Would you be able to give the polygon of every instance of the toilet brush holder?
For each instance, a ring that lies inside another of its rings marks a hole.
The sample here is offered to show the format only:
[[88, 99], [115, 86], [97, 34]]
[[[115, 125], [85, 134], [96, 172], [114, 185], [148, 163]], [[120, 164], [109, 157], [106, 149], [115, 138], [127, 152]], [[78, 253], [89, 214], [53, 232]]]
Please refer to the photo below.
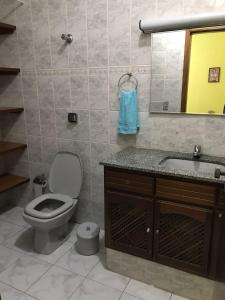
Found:
[[34, 192], [35, 198], [36, 198], [42, 195], [43, 194], [44, 194], [46, 186], [47, 186], [47, 180], [44, 174], [40, 175], [34, 178], [33, 183]]

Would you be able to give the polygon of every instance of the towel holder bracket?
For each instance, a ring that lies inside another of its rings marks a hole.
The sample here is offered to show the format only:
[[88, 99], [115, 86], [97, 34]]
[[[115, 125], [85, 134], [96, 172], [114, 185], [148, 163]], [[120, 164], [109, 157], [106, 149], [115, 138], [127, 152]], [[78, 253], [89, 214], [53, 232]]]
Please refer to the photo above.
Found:
[[119, 88], [123, 85], [124, 81], [123, 83], [122, 80], [124, 77], [128, 77], [128, 81], [129, 80], [132, 78], [134, 79], [135, 83], [135, 88], [137, 91], [138, 85], [138, 81], [136, 77], [130, 72], [123, 74], [119, 79], [118, 84], [118, 88]]

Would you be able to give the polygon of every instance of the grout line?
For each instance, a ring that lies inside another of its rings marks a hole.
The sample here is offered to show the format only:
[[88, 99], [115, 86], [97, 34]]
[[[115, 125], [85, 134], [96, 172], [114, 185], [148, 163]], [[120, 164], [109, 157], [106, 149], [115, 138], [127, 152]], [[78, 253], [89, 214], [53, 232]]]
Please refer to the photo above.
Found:
[[41, 299], [37, 298], [36, 297], [32, 295], [32, 296], [29, 294], [25, 292], [23, 292], [23, 294], [29, 296], [31, 298], [36, 300], [40, 300]]
[[[50, 13], [49, 0], [47, 0], [47, 19], [48, 25], [49, 41], [50, 57], [51, 69], [45, 69], [47, 70], [49, 70], [51, 73], [49, 75], [51, 79], [51, 87], [53, 104], [54, 120], [55, 132], [55, 136], [52, 138], [55, 138], [56, 142], [56, 147], [57, 153], [59, 150], [59, 146], [57, 141], [57, 137], [56, 112], [56, 107], [55, 94], [54, 81], [55, 75], [54, 70], [57, 70], [53, 68], [53, 64], [52, 49], [51, 31], [50, 17]], [[44, 69], [40, 69], [40, 71], [43, 70], [44, 70]]]
[[[17, 288], [9, 284], [2, 281], [0, 281], [0, 283], [1, 283], [19, 292], [20, 293], [25, 294], [29, 296], [31, 295], [29, 295], [25, 292], [21, 290], [20, 290]], [[35, 299], [38, 300], [38, 298], [31, 296]], [[5, 300], [4, 298], [3, 300]]]
[[[50, 21], [50, 13], [49, 4], [49, 0], [46, 0], [47, 2], [46, 1], [47, 5], [47, 22], [48, 30], [48, 34], [49, 40], [48, 38], [49, 45], [50, 55], [50, 59], [51, 69], [53, 69], [53, 65], [52, 52], [51, 34]], [[40, 70], [42, 70], [41, 68]]]
[[132, 59], [132, 0], [129, 0], [129, 26], [130, 34], [129, 49], [129, 71], [132, 71], [132, 63], [131, 65]]
[[[107, 67], [114, 69], [121, 69], [130, 67], [135, 68], [139, 67], [139, 68], [143, 67], [144, 68], [148, 67], [147, 68], [151, 66], [151, 64], [138, 64], [120, 65], [112, 65], [108, 64], [110, 65], [100, 66], [91, 66], [75, 67], [71, 68], [69, 67], [53, 68], [55, 67], [49, 68], [37, 68], [38, 73], [39, 72], [44, 71], [56, 71], [54, 72], [66, 71], [70, 70], [73, 71], [77, 71], [89, 69], [90, 70], [95, 70], [93, 69], [99, 70], [103, 69], [107, 70], [109, 68]], [[24, 73], [28, 72], [32, 72], [36, 71], [36, 68], [28, 69], [24, 68], [21, 68], [21, 72]]]
[[[124, 292], [123, 293], [119, 299], [120, 300], [123, 295], [126, 294], [132, 297], [135, 297], [133, 298], [140, 300], [138, 299], [143, 300], [143, 298], [141, 298], [135, 295], [129, 294], [131, 293]], [[149, 300], [150, 300], [150, 299], [149, 298]], [[154, 298], [154, 300], [155, 300], [155, 299]], [[169, 298], [169, 300], [170, 300], [170, 299]]]
[[[24, 109], [24, 111], [22, 115], [23, 122], [24, 128], [25, 126], [23, 134], [25, 140], [26, 145], [28, 143], [27, 134], [27, 124], [26, 113], [24, 96], [23, 83], [23, 77], [20, 71], [19, 78], [19, 82], [21, 95], [22, 105]], [[20, 32], [16, 31], [16, 49], [18, 61], [20, 68], [21, 70], [22, 68], [22, 63], [19, 46], [19, 33]], [[26, 161], [29, 165], [29, 153], [28, 149], [25, 150], [26, 154]], [[15, 15], [16, 26], [17, 24], [18, 26], [18, 14], [16, 10]], [[28, 165], [28, 171], [30, 177], [30, 170]]]
[[[126, 294], [125, 290], [126, 292], [126, 289], [131, 281], [131, 278], [129, 277], [128, 276], [129, 280], [125, 286], [119, 299], [120, 300], [124, 294]], [[120, 275], [122, 274], [117, 273]], [[124, 276], [123, 274], [122, 276]], [[115, 272], [114, 271], [114, 273], [115, 273]], [[125, 277], [126, 277], [126, 276], [125, 275]]]
[[80, 284], [78, 285], [68, 298], [68, 300], [70, 300], [73, 295], [78, 289], [79, 288], [81, 287], [86, 278], [84, 277]]
[[[69, 29], [69, 21], [68, 8], [68, 4], [67, 6], [68, 2], [65, 0], [61, 0], [64, 2], [64, 6], [66, 18], [66, 32], [69, 32], [68, 27]], [[68, 69], [70, 69], [70, 62], [71, 48], [69, 48], [67, 47], [67, 61]], [[66, 45], [68, 46], [70, 45]], [[66, 48], [65, 49], [66, 51]]]
[[[41, 158], [40, 164], [43, 165], [43, 154], [42, 139], [43, 135], [42, 134], [42, 130], [41, 113], [41, 108], [39, 96], [39, 90], [38, 83], [39, 77], [36, 69], [37, 63], [36, 47], [34, 46], [34, 42], [33, 43], [34, 60], [35, 68], [34, 74], [35, 76], [35, 83], [36, 87], [35, 87], [37, 99], [38, 111], [38, 115], [40, 134], [40, 142]], [[34, 40], [34, 34], [33, 32], [34, 28], [33, 17], [32, 6], [32, 2], [30, 5], [31, 22], [32, 30], [32, 34], [33, 42]], [[28, 152], [29, 154], [29, 149], [30, 147], [28, 144]], [[29, 135], [33, 137], [35, 135]], [[29, 160], [30, 162], [30, 157]]]
[[[67, 49], [67, 63], [69, 71], [68, 74], [68, 78], [67, 78], [69, 86], [69, 98], [70, 102], [69, 109], [71, 111], [73, 110], [72, 105], [72, 94], [71, 77], [72, 75], [70, 66], [71, 54], [71, 46]], [[69, 20], [70, 22], [69, 18], [68, 9], [68, 2], [64, 0], [65, 9], [66, 13], [66, 27], [67, 27], [66, 31], [69, 32], [68, 27], [69, 29]], [[69, 44], [68, 46], [70, 46]], [[74, 51], [73, 49], [72, 51]]]
[[[40, 137], [42, 135], [41, 128], [41, 124], [40, 109], [40, 105], [38, 89], [38, 77], [36, 68], [37, 64], [37, 59], [35, 43], [34, 28], [33, 16], [32, 5], [32, 1], [30, 0], [28, 9], [29, 9], [31, 24], [31, 32], [32, 46], [33, 54], [34, 62], [33, 60], [34, 66], [34, 71], [35, 87], [37, 100], [36, 98], [36, 104], [38, 105], [37, 109], [38, 117], [40, 133]], [[30, 147], [28, 144], [28, 158], [30, 162]], [[42, 144], [40, 144], [41, 150], [41, 162], [38, 163], [42, 164]], [[28, 134], [27, 132], [27, 136], [28, 138]]]
[[90, 93], [90, 68], [88, 67], [89, 65], [89, 47], [88, 28], [88, 5], [87, 0], [85, 0], [85, 15], [86, 21], [85, 25], [86, 25], [85, 31], [86, 29], [85, 35], [86, 33], [86, 50], [87, 48], [86, 56], [87, 54], [86, 58], [87, 66], [86, 64], [87, 76], [87, 88], [88, 112], [88, 126], [89, 138], [87, 141], [88, 145], [89, 159], [89, 170], [88, 172], [90, 176], [87, 176], [87, 181], [88, 179], [89, 183], [90, 188], [88, 192], [88, 198], [89, 196], [88, 202], [92, 203], [92, 179], [91, 175], [92, 167], [92, 158], [91, 160], [92, 154], [92, 150], [91, 145], [92, 141], [91, 134], [91, 112]]
[[[44, 263], [49, 264], [49, 266], [45, 272], [39, 277], [38, 278], [38, 279], [33, 282], [25, 291], [26, 294], [27, 292], [27, 291], [41, 279], [53, 266], [53, 265], [46, 262]], [[33, 257], [31, 258], [35, 259], [39, 261], [41, 260], [35, 257], [31, 256], [29, 257]], [[42, 261], [41, 261], [42, 263], [44, 262]]]
[[108, 113], [108, 144], [107, 142], [108, 146], [110, 144], [111, 130], [110, 126], [111, 122], [110, 104], [111, 99], [110, 94], [110, 66], [109, 68], [110, 60], [110, 48], [109, 31], [109, 0], [106, 0], [106, 14], [107, 22], [106, 26], [107, 28], [106, 32], [107, 36], [107, 78], [108, 83], [107, 88], [107, 95], [108, 105], [107, 109]]
[[[126, 289], [131, 281], [131, 278], [129, 277], [128, 276], [129, 280], [126, 285], [123, 291], [124, 293]], [[120, 275], [122, 274], [117, 273]], [[122, 276], [124, 276], [123, 274]], [[127, 277], [126, 275], [125, 277]]]
[[[158, 14], [158, 8], [159, 4], [158, 6], [158, 0], [154, 0], [156, 1], [155, 4], [155, 17], [158, 18], [159, 17]], [[183, 1], [184, 0], [182, 0], [182, 1]]]
[[17, 224], [13, 223], [10, 221], [4, 219], [0, 219], [0, 222], [4, 222], [9, 224], [12, 225], [17, 226], [21, 228], [21, 230], [16, 231], [19, 232], [23, 229], [24, 229], [26, 228], [22, 226]]
[[6, 271], [7, 271], [8, 267], [9, 268], [14, 264], [20, 259], [24, 257], [25, 255], [24, 253], [17, 251], [6, 246], [1, 244], [1, 246], [2, 246], [8, 249], [9, 250], [11, 250], [19, 254], [21, 254], [16, 260], [11, 262], [12, 263], [7, 264], [5, 269], [2, 269], [4, 270], [0, 272], [1, 274]]

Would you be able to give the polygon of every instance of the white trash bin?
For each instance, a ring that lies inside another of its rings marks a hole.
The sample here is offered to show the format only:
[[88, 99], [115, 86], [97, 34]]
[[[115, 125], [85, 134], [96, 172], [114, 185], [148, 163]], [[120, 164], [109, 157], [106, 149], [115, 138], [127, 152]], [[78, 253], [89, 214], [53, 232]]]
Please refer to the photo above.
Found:
[[97, 224], [90, 222], [85, 222], [87, 223], [83, 223], [78, 227], [77, 232], [77, 241], [76, 246], [77, 250], [80, 254], [88, 256], [91, 255], [96, 254], [99, 250], [99, 238], [100, 228]]

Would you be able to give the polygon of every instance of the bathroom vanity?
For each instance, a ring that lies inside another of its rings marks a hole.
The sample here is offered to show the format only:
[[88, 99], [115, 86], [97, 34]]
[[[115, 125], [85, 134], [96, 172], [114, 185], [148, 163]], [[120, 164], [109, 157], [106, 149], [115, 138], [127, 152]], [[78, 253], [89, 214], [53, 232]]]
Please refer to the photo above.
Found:
[[[130, 147], [113, 156], [109, 159], [102, 162], [104, 166], [105, 194], [105, 215], [106, 249], [111, 253], [120, 253], [123, 258], [123, 253], [142, 258], [146, 265], [150, 261], [161, 265], [168, 266], [170, 271], [180, 270], [206, 278], [218, 281], [225, 282], [225, 196], [224, 183], [225, 177], [215, 178], [213, 166], [225, 166], [225, 159], [202, 155], [200, 159], [192, 160], [192, 155], [156, 150], [138, 149]], [[188, 168], [185, 164], [183, 169], [166, 163], [169, 159], [193, 163], [194, 167]], [[111, 267], [109, 262], [109, 268], [131, 277], [131, 273]], [[151, 283], [143, 277], [139, 276], [135, 278]], [[111, 261], [108, 253], [106, 258]], [[203, 162], [203, 169], [199, 162]], [[124, 266], [124, 270], [130, 266]], [[166, 288], [160, 284], [160, 288]]]

